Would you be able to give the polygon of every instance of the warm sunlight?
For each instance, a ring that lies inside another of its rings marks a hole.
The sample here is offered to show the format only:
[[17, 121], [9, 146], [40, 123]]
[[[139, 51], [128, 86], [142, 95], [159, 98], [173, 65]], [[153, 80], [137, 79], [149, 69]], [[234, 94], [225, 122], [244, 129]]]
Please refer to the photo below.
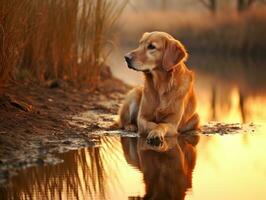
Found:
[[201, 142], [198, 146], [198, 151], [197, 164], [193, 176], [193, 189], [186, 199], [215, 199], [219, 200], [228, 199], [240, 199], [244, 200], [255, 199], [265, 199], [266, 195], [264, 191], [266, 183], [265, 177], [266, 173], [266, 165], [264, 161], [266, 159], [265, 150], [265, 144], [266, 138], [264, 133], [265, 131], [265, 127], [260, 127], [257, 135], [228, 135], [223, 137], [219, 136], [213, 136], [212, 138], [206, 137], [201, 137]]
[[0, 0], [0, 200], [43, 200], [87, 200], [251, 200], [266, 200], [266, 194], [266, 37], [266, 0]]

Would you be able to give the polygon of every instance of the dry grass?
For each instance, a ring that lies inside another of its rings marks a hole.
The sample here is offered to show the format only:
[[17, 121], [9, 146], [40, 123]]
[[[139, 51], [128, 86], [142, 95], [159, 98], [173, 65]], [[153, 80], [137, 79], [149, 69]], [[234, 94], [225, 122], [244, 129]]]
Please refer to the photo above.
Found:
[[72, 81], [80, 84], [85, 82], [92, 83], [97, 79], [105, 58], [106, 48], [108, 43], [114, 32], [115, 23], [127, 2], [127, 0], [120, 1], [100, 0], [95, 0], [91, 1], [85, 0], [37, 0], [33, 1], [29, 0], [2, 0], [0, 3], [0, 82], [1, 86], [13, 77], [14, 79], [19, 75], [28, 74], [27, 78], [32, 77], [42, 81], [55, 78], [60, 78]]
[[126, 13], [124, 21], [124, 31], [121, 33], [127, 35], [127, 40], [121, 41], [125, 45], [136, 45], [136, 42], [143, 32], [158, 30], [165, 31], [173, 35], [184, 43], [190, 51], [211, 52], [211, 53], [249, 55], [264, 56], [266, 49], [266, 7], [258, 9], [254, 9], [240, 14], [232, 12], [219, 14], [215, 17], [207, 13], [191, 12], [179, 13], [181, 12], [167, 11], [163, 12], [159, 11], [152, 12], [148, 11], [144, 13]]

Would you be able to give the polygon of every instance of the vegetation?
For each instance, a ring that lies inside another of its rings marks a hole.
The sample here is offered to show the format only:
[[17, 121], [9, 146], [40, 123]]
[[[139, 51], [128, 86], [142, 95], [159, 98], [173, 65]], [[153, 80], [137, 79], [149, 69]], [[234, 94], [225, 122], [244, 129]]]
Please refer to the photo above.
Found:
[[217, 12], [217, 0], [209, 0], [207, 1], [203, 0], [199, 0], [202, 4], [214, 14]]
[[185, 13], [173, 11], [147, 11], [144, 13], [133, 14], [131, 13], [126, 16], [126, 25], [123, 34], [127, 36], [127, 40], [122, 42], [123, 44], [130, 45], [136, 44], [136, 42], [143, 32], [157, 30], [165, 31], [171, 34], [180, 40], [185, 44], [189, 51], [198, 52], [208, 52], [224, 55], [256, 56], [264, 57], [266, 50], [266, 11], [265, 7], [248, 10], [248, 11], [239, 14], [235, 11], [224, 13], [222, 12], [215, 16], [208, 14], [210, 13], [187, 12]]
[[115, 24], [119, 15], [126, 4], [126, 0], [121, 1], [99, 0], [33, 0], [0, 0], [0, 87], [12, 79], [16, 79], [18, 75], [42, 81], [59, 78], [71, 81], [74, 83], [93, 83], [97, 79], [102, 66], [105, 59], [106, 49], [114, 30]]
[[193, 49], [201, 51], [214, 52], [222, 54], [248, 56], [258, 56], [263, 57], [265, 53], [266, 47], [266, 21], [265, 8], [260, 10], [251, 10], [247, 12], [240, 15], [235, 13], [227, 14], [222, 14], [214, 18], [207, 17], [200, 19], [198, 21], [191, 21], [178, 28], [174, 34], [186, 43], [186, 45]]

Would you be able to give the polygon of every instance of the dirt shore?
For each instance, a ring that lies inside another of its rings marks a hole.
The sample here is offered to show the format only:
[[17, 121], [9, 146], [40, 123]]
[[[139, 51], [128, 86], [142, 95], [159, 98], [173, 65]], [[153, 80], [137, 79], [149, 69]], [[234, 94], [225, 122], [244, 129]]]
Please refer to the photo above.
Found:
[[105, 128], [101, 126], [102, 122], [111, 124], [115, 115], [124, 96], [130, 87], [122, 82], [110, 76], [104, 78], [93, 92], [85, 88], [79, 89], [69, 85], [61, 81], [56, 81], [50, 82], [43, 86], [31, 82], [27, 83], [21, 83], [17, 82], [10, 85], [4, 89], [4, 93], [0, 98], [0, 183], [5, 183], [7, 179], [19, 169], [38, 164], [51, 164], [59, 162], [52, 154], [56, 153], [88, 146], [97, 143], [97, 137], [92, 133]]

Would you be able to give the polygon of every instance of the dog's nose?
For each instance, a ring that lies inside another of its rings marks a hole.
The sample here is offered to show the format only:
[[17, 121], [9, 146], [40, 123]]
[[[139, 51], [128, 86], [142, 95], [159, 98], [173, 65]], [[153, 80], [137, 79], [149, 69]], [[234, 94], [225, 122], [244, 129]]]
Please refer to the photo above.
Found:
[[127, 64], [131, 63], [131, 57], [129, 55], [125, 55], [124, 57], [127, 63]]
[[128, 54], [127, 53], [124, 57], [127, 64], [128, 68], [132, 68], [132, 57]]

